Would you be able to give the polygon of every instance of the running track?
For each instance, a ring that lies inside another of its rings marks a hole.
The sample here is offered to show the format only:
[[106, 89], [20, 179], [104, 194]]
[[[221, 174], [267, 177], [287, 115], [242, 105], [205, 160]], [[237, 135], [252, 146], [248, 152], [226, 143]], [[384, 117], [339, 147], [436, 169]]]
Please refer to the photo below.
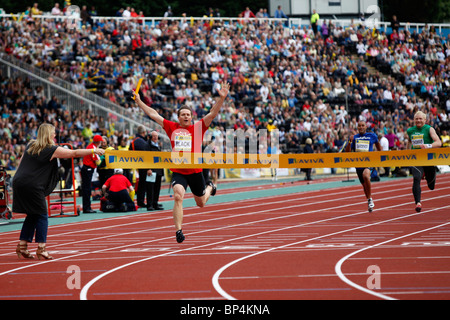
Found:
[[[436, 190], [430, 191], [422, 184], [423, 209], [420, 214], [415, 213], [411, 190], [412, 179], [390, 179], [372, 184], [375, 209], [373, 213], [368, 213], [361, 185], [342, 183], [333, 188], [310, 191], [296, 191], [296, 185], [273, 183], [262, 188], [277, 190], [277, 195], [258, 197], [241, 198], [257, 188], [241, 187], [219, 191], [213, 201], [204, 208], [186, 207], [183, 228], [186, 238], [184, 243], [176, 244], [171, 210], [148, 212], [54, 225], [49, 226], [48, 250], [57, 259], [50, 261], [29, 261], [18, 259], [15, 252], [19, 231], [0, 232], [0, 298], [15, 300], [44, 299], [85, 300], [139, 299], [156, 300], [179, 299], [198, 300], [229, 300], [376, 299], [450, 299], [450, 174], [440, 174], [437, 179]], [[73, 288], [73, 275], [79, 275], [79, 288]], [[222, 196], [236, 199], [220, 203]], [[35, 252], [35, 243], [29, 247]]]

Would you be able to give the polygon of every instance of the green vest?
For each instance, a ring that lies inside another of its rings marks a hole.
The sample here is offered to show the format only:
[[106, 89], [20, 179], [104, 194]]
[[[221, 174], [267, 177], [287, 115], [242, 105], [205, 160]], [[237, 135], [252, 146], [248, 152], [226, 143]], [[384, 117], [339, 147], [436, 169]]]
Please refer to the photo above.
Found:
[[311, 18], [311, 23], [316, 23], [319, 19], [319, 15], [320, 14], [316, 13], [312, 15]]
[[429, 125], [425, 125], [420, 129], [415, 126], [408, 129], [407, 133], [412, 144], [412, 149], [419, 149], [421, 144], [431, 144], [435, 141], [431, 138], [430, 131], [431, 126]]

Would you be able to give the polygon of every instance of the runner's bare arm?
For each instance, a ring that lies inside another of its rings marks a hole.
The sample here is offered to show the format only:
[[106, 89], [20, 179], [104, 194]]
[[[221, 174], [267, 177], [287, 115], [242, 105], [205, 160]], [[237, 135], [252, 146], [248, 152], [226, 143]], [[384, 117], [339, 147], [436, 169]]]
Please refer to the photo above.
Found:
[[433, 143], [431, 145], [432, 148], [440, 148], [442, 145], [442, 143], [434, 128], [431, 127], [430, 130], [430, 135], [433, 140]]
[[212, 122], [216, 117], [220, 111], [221, 108], [228, 94], [230, 86], [227, 82], [223, 82], [221, 88], [218, 93], [219, 93], [220, 97], [213, 106], [210, 110], [210, 111], [203, 119], [206, 126], [209, 127]]
[[138, 105], [150, 118], [161, 126], [163, 126], [164, 119], [157, 111], [150, 107], [145, 104], [140, 98], [140, 97], [139, 93], [133, 92], [133, 94], [135, 98], [135, 100]]
[[380, 144], [378, 140], [375, 144], [377, 150], [375, 151], [382, 151], [381, 145]]

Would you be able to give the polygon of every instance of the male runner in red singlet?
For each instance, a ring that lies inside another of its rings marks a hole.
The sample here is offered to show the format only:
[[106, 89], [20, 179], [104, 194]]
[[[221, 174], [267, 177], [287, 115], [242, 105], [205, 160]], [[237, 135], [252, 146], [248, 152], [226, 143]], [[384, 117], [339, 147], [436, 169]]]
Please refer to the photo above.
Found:
[[[190, 107], [184, 105], [177, 111], [179, 123], [174, 122], [164, 119], [158, 112], [141, 101], [139, 94], [134, 92], [135, 100], [139, 107], [154, 121], [163, 127], [171, 141], [173, 151], [177, 152], [181, 151], [186, 152], [202, 153], [202, 143], [204, 134], [207, 130], [214, 119], [218, 114], [229, 92], [229, 84], [224, 82], [218, 92], [220, 97], [211, 108], [209, 113], [202, 119], [192, 125], [193, 113]], [[215, 195], [216, 191], [216, 187], [211, 181], [206, 184], [202, 172], [202, 168], [196, 169], [171, 169], [173, 173], [172, 178], [172, 185], [174, 193], [174, 200], [173, 215], [176, 232], [176, 239], [178, 243], [184, 242], [185, 237], [182, 231], [183, 209], [182, 205], [187, 186], [189, 186], [194, 196], [196, 203], [199, 207], [203, 207], [207, 202], [211, 195]]]

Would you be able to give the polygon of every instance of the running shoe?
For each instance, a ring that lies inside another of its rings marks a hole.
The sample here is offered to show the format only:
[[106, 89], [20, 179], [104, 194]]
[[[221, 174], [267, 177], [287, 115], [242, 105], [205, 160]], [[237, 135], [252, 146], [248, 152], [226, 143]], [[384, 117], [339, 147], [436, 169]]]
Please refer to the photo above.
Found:
[[178, 243], [182, 243], [185, 239], [185, 237], [181, 229], [177, 231], [176, 232], [176, 240]]
[[416, 209], [415, 207], [416, 212], [419, 212], [417, 213], [421, 212], [422, 206], [420, 202], [416, 204]]
[[368, 211], [371, 212], [372, 212], [375, 205], [374, 204], [373, 200], [371, 199], [372, 198], [368, 199]]
[[209, 181], [208, 184], [209, 185], [212, 187], [211, 194], [211, 196], [215, 196], [217, 189], [215, 185], [212, 181]]

